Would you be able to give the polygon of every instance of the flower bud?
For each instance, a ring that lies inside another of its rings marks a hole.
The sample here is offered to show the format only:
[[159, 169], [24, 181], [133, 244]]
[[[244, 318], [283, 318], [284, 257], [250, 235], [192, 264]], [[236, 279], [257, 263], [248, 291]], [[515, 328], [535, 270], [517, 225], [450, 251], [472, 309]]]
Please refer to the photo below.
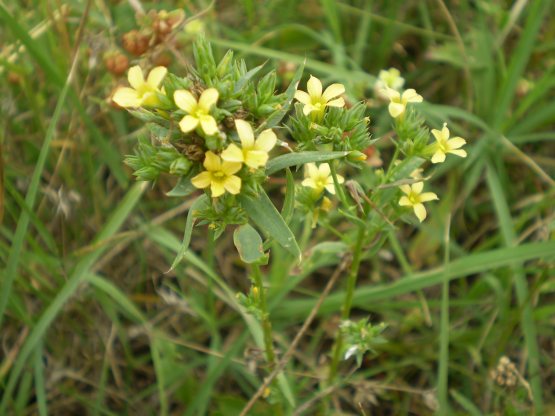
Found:
[[172, 162], [170, 166], [169, 172], [170, 174], [179, 175], [186, 175], [190, 170], [192, 165], [191, 161], [184, 157], [179, 157]]
[[367, 159], [367, 155], [357, 150], [354, 150], [350, 152], [347, 157], [350, 161], [363, 161]]

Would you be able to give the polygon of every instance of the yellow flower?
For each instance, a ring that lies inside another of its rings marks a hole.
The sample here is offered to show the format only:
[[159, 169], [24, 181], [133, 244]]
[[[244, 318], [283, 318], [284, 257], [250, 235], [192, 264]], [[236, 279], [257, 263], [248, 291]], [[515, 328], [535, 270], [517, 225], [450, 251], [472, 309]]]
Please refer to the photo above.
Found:
[[238, 194], [241, 189], [241, 179], [234, 174], [241, 169], [241, 163], [222, 161], [220, 157], [209, 150], [205, 155], [205, 159], [202, 165], [207, 169], [191, 179], [191, 183], [197, 188], [202, 189], [210, 187], [212, 193], [212, 197], [219, 197], [227, 191], [232, 194]]
[[199, 125], [204, 133], [208, 135], [213, 135], [218, 132], [218, 127], [214, 117], [210, 114], [211, 108], [218, 102], [219, 94], [215, 88], [210, 88], [203, 91], [198, 101], [195, 98], [188, 90], [177, 90], [174, 94], [174, 100], [177, 106], [188, 113], [179, 123], [180, 129], [185, 133], [195, 130]]
[[377, 82], [376, 80], [375, 88], [378, 92], [382, 93], [385, 89], [390, 88], [396, 90], [400, 90], [403, 86], [405, 81], [403, 77], [401, 77], [399, 70], [395, 68], [391, 68], [387, 70], [380, 70]]
[[[306, 165], [305, 178], [302, 183], [303, 186], [313, 188], [318, 195], [325, 189], [331, 194], [335, 195], [335, 188], [329, 164], [327, 163], [323, 163], [318, 167], [313, 163], [307, 163]], [[344, 182], [344, 178], [337, 174], [337, 179], [340, 184]]]
[[390, 103], [388, 108], [390, 115], [394, 118], [398, 117], [404, 113], [406, 109], [406, 105], [409, 103], [418, 103], [423, 101], [423, 98], [413, 89], [409, 89], [401, 93], [391, 88], [387, 88], [385, 92], [386, 96], [390, 99]]
[[346, 104], [342, 97], [336, 98], [345, 92], [343, 84], [335, 83], [327, 87], [323, 93], [322, 90], [322, 84], [320, 80], [312, 76], [310, 76], [307, 86], [308, 93], [300, 90], [295, 91], [295, 98], [304, 105], [303, 112], [306, 116], [314, 112], [315, 117], [318, 118], [323, 116], [327, 106], [336, 107], [342, 107]]
[[166, 67], [159, 66], [152, 69], [145, 82], [143, 72], [139, 66], [132, 66], [128, 72], [128, 81], [132, 88], [126, 87], [122, 87], [117, 90], [113, 97], [113, 101], [120, 106], [125, 108], [142, 107], [140, 106], [154, 107], [160, 103], [157, 94], [161, 92], [159, 87], [167, 72]]
[[271, 129], [267, 129], [261, 132], [255, 141], [253, 129], [250, 124], [243, 120], [235, 120], [236, 127], [241, 143], [241, 148], [234, 144], [230, 144], [221, 154], [221, 158], [226, 161], [244, 163], [251, 168], [256, 169], [266, 165], [268, 158], [268, 153], [275, 145], [277, 141], [277, 137]]
[[443, 163], [446, 157], [446, 153], [450, 153], [464, 158], [468, 155], [465, 150], [459, 149], [467, 143], [462, 137], [454, 137], [449, 140], [450, 133], [446, 123], [444, 123], [442, 130], [431, 129], [436, 141], [432, 146], [434, 153], [431, 159], [432, 163]]
[[413, 208], [415, 214], [421, 223], [427, 217], [427, 213], [423, 203], [426, 202], [439, 199], [435, 193], [429, 192], [422, 193], [424, 182], [418, 182], [411, 185], [406, 184], [400, 186], [401, 191], [406, 194], [401, 197], [399, 201], [399, 205], [404, 206], [409, 206]]

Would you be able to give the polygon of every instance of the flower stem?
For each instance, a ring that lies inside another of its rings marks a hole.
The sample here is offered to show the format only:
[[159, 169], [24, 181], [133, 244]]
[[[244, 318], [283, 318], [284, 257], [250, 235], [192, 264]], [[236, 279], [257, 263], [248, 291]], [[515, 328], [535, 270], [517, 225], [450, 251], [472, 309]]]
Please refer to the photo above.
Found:
[[[258, 305], [262, 313], [261, 321], [262, 324], [266, 361], [269, 367], [270, 374], [276, 365], [276, 359], [272, 336], [272, 327], [268, 308], [267, 304], [266, 295], [263, 284], [262, 275], [259, 265], [255, 264], [252, 264], [252, 274], [253, 284], [258, 293]], [[275, 403], [273, 406], [274, 414], [279, 415], [284, 414], [280, 403]]]
[[343, 187], [339, 184], [336, 170], [335, 161], [330, 161], [330, 172], [332, 176], [334, 184], [337, 194], [345, 209], [349, 210], [350, 206], [348, 201]]
[[[346, 293], [343, 302], [341, 310], [341, 319], [344, 320], [349, 319], [359, 268], [361, 261], [363, 244], [365, 239], [366, 231], [365, 227], [359, 226], [357, 235], [357, 239], [353, 251], [353, 257], [347, 281]], [[337, 334], [333, 349], [332, 358], [329, 369], [328, 378], [328, 385], [332, 384], [337, 374], [339, 364], [341, 357], [341, 353], [343, 341], [343, 336], [341, 331], [339, 330]]]

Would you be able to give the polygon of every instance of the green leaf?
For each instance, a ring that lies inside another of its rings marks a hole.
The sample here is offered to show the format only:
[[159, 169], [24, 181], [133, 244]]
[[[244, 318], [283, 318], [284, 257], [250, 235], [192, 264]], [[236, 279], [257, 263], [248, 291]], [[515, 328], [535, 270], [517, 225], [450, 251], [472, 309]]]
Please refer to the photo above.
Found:
[[261, 188], [259, 194], [255, 197], [244, 195], [239, 195], [238, 199], [249, 216], [258, 227], [271, 237], [273, 238], [296, 258], [301, 260], [301, 252], [294, 235], [287, 225], [283, 218], [277, 210], [266, 193]]
[[196, 199], [191, 206], [188, 213], [185, 227], [183, 240], [180, 247], [176, 257], [173, 262], [169, 270], [170, 271], [172, 270], [180, 263], [188, 249], [191, 240], [192, 234], [192, 230], [194, 225], [195, 219], [195, 212], [203, 208], [209, 203], [209, 199], [207, 195], [203, 194]]
[[167, 192], [166, 195], [172, 197], [180, 197], [187, 196], [197, 190], [192, 184], [190, 180], [190, 175], [180, 178], [174, 188]]
[[234, 92], [236, 94], [241, 91], [250, 80], [265, 66], [266, 62], [264, 62], [264, 63], [250, 70], [237, 81], [235, 85]]
[[268, 259], [264, 252], [262, 239], [254, 227], [247, 223], [237, 228], [234, 232], [233, 240], [242, 261], [248, 264], [256, 263], [259, 264], [265, 262], [263, 261]]
[[291, 169], [286, 168], [286, 177], [287, 181], [286, 188], [285, 198], [281, 213], [282, 217], [283, 217], [285, 222], [288, 223], [291, 221], [293, 214], [294, 210], [295, 194], [295, 187], [294, 178], [290, 170]]
[[323, 162], [344, 157], [348, 155], [349, 151], [306, 151], [308, 152], [290, 153], [279, 156], [269, 161], [266, 168], [266, 174], [271, 175], [284, 168], [300, 165], [311, 162]]

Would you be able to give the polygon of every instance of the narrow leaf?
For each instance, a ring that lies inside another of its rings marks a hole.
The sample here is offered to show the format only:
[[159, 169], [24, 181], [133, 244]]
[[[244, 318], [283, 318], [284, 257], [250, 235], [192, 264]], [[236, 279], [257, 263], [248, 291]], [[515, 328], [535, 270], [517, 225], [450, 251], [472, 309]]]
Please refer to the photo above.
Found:
[[271, 175], [282, 169], [293, 166], [301, 165], [306, 163], [315, 162], [323, 162], [344, 157], [348, 155], [349, 151], [306, 151], [308, 152], [290, 153], [283, 155], [281, 155], [269, 161], [266, 168], [266, 174]]
[[262, 262], [266, 256], [264, 252], [262, 239], [254, 227], [247, 223], [237, 228], [234, 232], [233, 240], [242, 261], [249, 264]]

